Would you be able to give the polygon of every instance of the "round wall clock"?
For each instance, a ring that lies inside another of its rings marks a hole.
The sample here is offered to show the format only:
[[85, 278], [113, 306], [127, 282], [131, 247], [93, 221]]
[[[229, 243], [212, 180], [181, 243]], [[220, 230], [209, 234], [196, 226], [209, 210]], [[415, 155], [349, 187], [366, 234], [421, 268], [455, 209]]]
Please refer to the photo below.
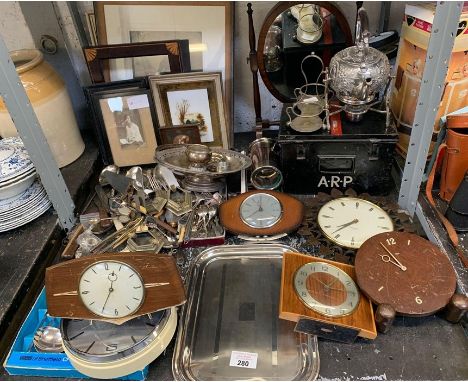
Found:
[[322, 262], [313, 262], [302, 265], [296, 272], [294, 278], [294, 288], [298, 296], [307, 307], [323, 315], [330, 317], [339, 317], [351, 314], [357, 307], [359, 303], [360, 297], [358, 289], [352, 278], [344, 271], [330, 264]]
[[371, 237], [379, 233], [393, 231], [394, 228], [392, 220], [384, 210], [378, 206], [366, 200], [352, 197], [345, 197], [332, 200], [323, 205], [318, 214], [318, 223], [324, 235], [333, 242], [343, 247], [356, 249], [360, 247], [362, 243]]
[[65, 352], [73, 366], [80, 372], [92, 378], [108, 379], [121, 377], [142, 369], [160, 355], [171, 341], [177, 325], [177, 315], [175, 307], [159, 312], [145, 315], [135, 318], [119, 326], [108, 322], [93, 320], [78, 320], [62, 319], [61, 331]]
[[358, 283], [362, 291], [376, 304], [389, 303], [395, 310], [397, 314], [411, 316], [422, 316], [431, 314], [446, 306], [456, 289], [456, 277], [452, 265], [447, 257], [437, 246], [417, 235], [403, 232], [390, 232], [379, 234], [367, 240], [358, 250], [355, 261], [355, 269]]

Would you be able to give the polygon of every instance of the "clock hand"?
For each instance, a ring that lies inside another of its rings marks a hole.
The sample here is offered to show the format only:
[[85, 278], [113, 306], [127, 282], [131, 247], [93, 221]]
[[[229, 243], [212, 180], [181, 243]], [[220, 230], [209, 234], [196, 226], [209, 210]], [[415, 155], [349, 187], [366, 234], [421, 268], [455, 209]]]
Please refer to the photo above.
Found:
[[338, 229], [331, 233], [333, 234], [353, 224], [355, 224], [359, 222], [359, 220], [357, 219], [355, 219], [350, 222], [346, 223], [342, 225], [336, 226], [339, 227]]
[[259, 210], [256, 211], [245, 218], [246, 219], [250, 218], [251, 217], [261, 211]]
[[113, 291], [112, 285], [113, 287], [113, 281], [111, 281], [111, 286], [110, 286], [108, 295], [103, 306], [102, 311], [103, 312], [110, 296]]
[[[402, 271], [406, 271], [407, 269], [407, 267], [402, 264], [393, 254], [391, 251], [389, 251], [387, 247], [381, 242], [378, 243], [384, 248], [384, 249], [393, 259], [396, 263], [396, 264], [391, 261], [389, 262], [391, 262], [399, 267]], [[383, 261], [385, 261], [382, 256], [381, 255]]]
[[311, 277], [318, 281], [320, 282], [318, 283], [320, 283], [326, 287], [328, 287], [328, 286], [327, 284], [323, 282], [319, 279], [316, 277], [313, 276], [315, 275], [311, 275]]
[[342, 291], [341, 289], [331, 288], [331, 285], [333, 285], [333, 283], [334, 283], [339, 279], [336, 279], [330, 284], [327, 284], [323, 282], [319, 279], [313, 276], [312, 276], [314, 279], [318, 281], [328, 289], [334, 290], [337, 291]]
[[262, 212], [263, 210], [262, 203], [262, 199], [260, 195], [259, 200], [259, 208], [258, 212]]

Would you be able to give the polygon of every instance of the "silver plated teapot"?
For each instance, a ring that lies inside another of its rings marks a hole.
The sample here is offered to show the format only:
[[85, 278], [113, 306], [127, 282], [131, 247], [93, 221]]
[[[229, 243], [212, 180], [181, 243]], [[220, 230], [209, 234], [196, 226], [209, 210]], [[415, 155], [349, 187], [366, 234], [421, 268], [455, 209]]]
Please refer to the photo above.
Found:
[[356, 33], [355, 46], [344, 49], [332, 57], [329, 67], [330, 86], [335, 92], [338, 99], [346, 105], [345, 109], [347, 117], [354, 121], [360, 120], [364, 114], [386, 86], [389, 80], [390, 72], [390, 65], [387, 56], [383, 53], [374, 48], [370, 47], [368, 42], [369, 38], [367, 11], [363, 8], [359, 8], [356, 26]]

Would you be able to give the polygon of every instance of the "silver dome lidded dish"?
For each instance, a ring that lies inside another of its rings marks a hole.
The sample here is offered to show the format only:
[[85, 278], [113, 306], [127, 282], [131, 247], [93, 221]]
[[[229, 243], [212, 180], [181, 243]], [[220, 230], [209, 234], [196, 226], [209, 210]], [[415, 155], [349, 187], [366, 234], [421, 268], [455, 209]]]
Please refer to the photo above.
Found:
[[344, 110], [348, 118], [353, 121], [359, 121], [379, 97], [380, 92], [385, 89], [389, 82], [390, 76], [390, 65], [387, 56], [378, 50], [369, 46], [369, 41], [368, 20], [367, 11], [363, 8], [359, 8], [356, 26], [356, 33], [355, 46], [344, 49], [333, 56], [330, 62], [329, 69], [330, 86], [335, 92], [338, 99], [345, 105]]

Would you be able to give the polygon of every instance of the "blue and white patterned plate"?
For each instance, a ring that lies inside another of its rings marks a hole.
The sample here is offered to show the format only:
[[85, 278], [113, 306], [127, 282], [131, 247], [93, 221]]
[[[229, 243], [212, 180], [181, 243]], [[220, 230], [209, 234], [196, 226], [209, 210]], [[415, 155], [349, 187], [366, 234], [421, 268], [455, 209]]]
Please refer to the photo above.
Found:
[[41, 194], [45, 192], [43, 187], [40, 181], [36, 180], [28, 189], [19, 195], [8, 199], [0, 200], [0, 213], [4, 213], [11, 210], [21, 207], [24, 208], [26, 204], [32, 202], [35, 198], [40, 196]]
[[50, 201], [47, 200], [47, 203], [41, 204], [33, 209], [29, 214], [19, 219], [14, 220], [6, 224], [0, 224], [0, 232], [5, 232], [17, 228], [26, 224], [34, 220], [43, 214], [48, 211], [51, 205]]
[[20, 138], [16, 137], [11, 137], [0, 140], [0, 183], [18, 176], [34, 167], [34, 166]]
[[27, 203], [23, 206], [10, 210], [5, 211], [0, 213], [0, 223], [26, 215], [36, 206], [42, 203], [47, 203], [49, 200], [44, 189], [44, 192], [40, 194], [36, 197]]

